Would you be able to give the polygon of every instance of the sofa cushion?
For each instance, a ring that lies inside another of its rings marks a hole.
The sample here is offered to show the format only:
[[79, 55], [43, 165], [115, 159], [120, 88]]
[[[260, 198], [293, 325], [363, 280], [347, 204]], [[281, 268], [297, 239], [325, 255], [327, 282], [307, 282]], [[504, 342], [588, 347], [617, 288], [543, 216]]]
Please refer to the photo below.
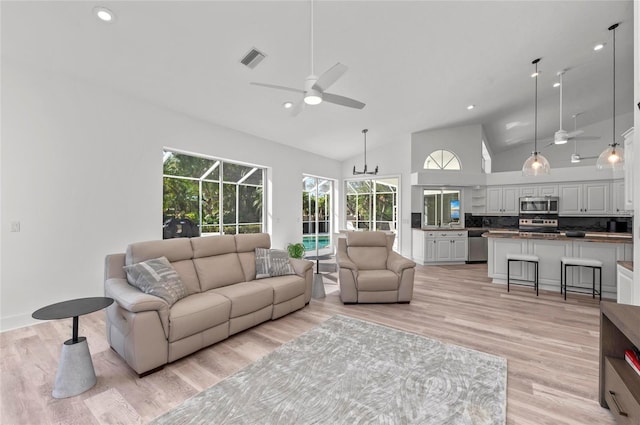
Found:
[[159, 297], [163, 299], [171, 306], [180, 299], [187, 296], [187, 291], [180, 279], [179, 275], [169, 262], [165, 256], [159, 258], [151, 259], [135, 264], [124, 266], [129, 283], [145, 293]]
[[388, 252], [386, 247], [373, 246], [369, 247], [362, 247], [358, 246], [354, 247], [349, 246], [347, 249], [348, 256], [357, 266], [361, 270], [386, 270]]
[[305, 279], [297, 275], [287, 275], [283, 276], [272, 277], [260, 280], [260, 283], [268, 284], [273, 288], [274, 296], [273, 304], [278, 304], [295, 298], [305, 294]]
[[200, 282], [201, 291], [204, 291], [234, 284], [244, 281], [244, 274], [236, 253], [228, 253], [209, 257], [197, 258], [193, 260]]
[[256, 279], [260, 279], [269, 277], [295, 274], [293, 268], [289, 262], [289, 258], [288, 253], [282, 250], [256, 248], [255, 251], [256, 273]]
[[224, 296], [207, 291], [187, 297], [175, 303], [170, 310], [169, 319], [169, 341], [173, 342], [203, 331], [228, 321], [231, 307], [231, 301]]
[[215, 235], [210, 236], [191, 238], [191, 245], [193, 249], [193, 258], [198, 258], [214, 256], [223, 254], [234, 253], [236, 252], [236, 244], [234, 235]]
[[125, 261], [125, 265], [130, 265], [151, 259], [164, 256], [169, 260], [187, 289], [188, 294], [200, 292], [200, 284], [192, 262], [193, 252], [189, 238], [176, 238], [173, 239], [150, 241], [134, 243], [129, 245], [126, 250]]
[[358, 291], [389, 291], [398, 290], [399, 280], [398, 275], [391, 271], [387, 270], [363, 270], [358, 272], [357, 285]]
[[236, 244], [236, 248], [238, 253], [245, 252], [254, 252], [256, 248], [267, 248], [267, 249], [271, 247], [270, 236], [268, 233], [257, 233], [253, 234], [241, 234], [235, 235]]
[[225, 296], [231, 301], [231, 310], [230, 317], [233, 318], [255, 312], [263, 308], [273, 304], [273, 290], [271, 286], [263, 283], [262, 282], [244, 282], [218, 288], [212, 290], [211, 292]]

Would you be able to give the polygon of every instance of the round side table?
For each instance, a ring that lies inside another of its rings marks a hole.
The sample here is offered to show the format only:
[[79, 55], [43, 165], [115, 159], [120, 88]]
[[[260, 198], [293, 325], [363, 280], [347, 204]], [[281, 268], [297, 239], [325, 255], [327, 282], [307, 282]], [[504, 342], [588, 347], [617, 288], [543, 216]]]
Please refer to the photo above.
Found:
[[77, 395], [89, 389], [95, 385], [96, 381], [95, 371], [93, 365], [86, 338], [78, 336], [78, 328], [79, 316], [91, 313], [108, 307], [115, 300], [107, 297], [93, 297], [70, 300], [50, 305], [37, 310], [32, 315], [33, 319], [44, 320], [53, 320], [69, 318], [73, 318], [72, 338], [63, 343], [61, 353], [52, 394], [54, 398], [65, 398]]

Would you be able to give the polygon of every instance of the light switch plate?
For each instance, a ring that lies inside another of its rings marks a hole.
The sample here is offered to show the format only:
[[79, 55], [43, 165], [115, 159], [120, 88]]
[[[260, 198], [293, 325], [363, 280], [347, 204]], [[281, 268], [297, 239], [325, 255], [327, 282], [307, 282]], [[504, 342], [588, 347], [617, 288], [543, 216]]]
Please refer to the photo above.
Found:
[[20, 232], [20, 222], [18, 221], [12, 221], [11, 224], [11, 232]]

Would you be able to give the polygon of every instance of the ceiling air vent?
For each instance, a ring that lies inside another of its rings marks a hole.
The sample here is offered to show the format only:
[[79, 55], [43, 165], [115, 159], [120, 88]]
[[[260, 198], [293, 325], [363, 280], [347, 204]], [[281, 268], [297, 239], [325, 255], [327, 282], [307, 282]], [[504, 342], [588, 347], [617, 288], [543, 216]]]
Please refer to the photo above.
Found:
[[241, 60], [240, 62], [251, 69], [253, 69], [267, 56], [255, 48], [252, 48]]

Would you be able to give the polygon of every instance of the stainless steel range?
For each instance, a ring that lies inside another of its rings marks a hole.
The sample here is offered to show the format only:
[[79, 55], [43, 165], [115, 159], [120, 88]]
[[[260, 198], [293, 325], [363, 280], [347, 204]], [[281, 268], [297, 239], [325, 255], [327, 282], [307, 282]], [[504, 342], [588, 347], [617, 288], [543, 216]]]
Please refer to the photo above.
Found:
[[521, 216], [519, 220], [519, 231], [522, 232], [549, 233], [558, 233], [558, 221], [557, 216], [548, 215], [548, 216], [523, 217]]

